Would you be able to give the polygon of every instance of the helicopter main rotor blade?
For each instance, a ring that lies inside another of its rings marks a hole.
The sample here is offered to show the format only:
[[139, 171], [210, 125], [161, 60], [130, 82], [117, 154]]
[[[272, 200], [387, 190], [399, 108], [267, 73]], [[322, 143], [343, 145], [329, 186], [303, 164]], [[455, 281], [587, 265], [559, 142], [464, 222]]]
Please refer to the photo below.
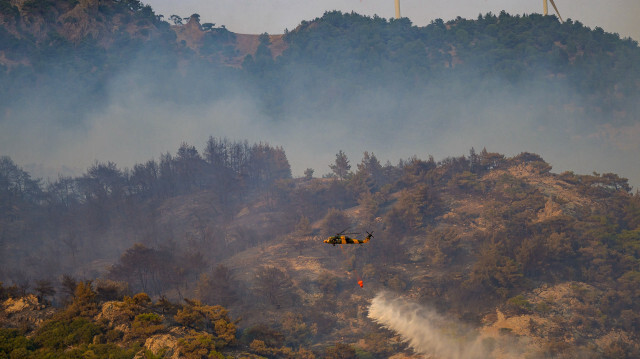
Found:
[[345, 231], [349, 229], [347, 228], [345, 228], [345, 229], [335, 235], [339, 235], [337, 236], [344, 234]]

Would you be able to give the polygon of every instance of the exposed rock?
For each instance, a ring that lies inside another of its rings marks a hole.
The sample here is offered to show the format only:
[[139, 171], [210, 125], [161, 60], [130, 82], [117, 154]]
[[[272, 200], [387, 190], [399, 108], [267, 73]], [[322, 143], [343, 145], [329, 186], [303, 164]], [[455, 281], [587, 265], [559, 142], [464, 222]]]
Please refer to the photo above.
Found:
[[110, 302], [106, 302], [102, 305], [102, 309], [97, 318], [99, 320], [106, 320], [111, 323], [116, 322], [121, 311], [117, 304], [119, 302], [112, 301], [108, 301]]
[[10, 327], [37, 326], [52, 316], [55, 310], [54, 308], [48, 307], [39, 302], [38, 298], [32, 294], [27, 295], [27, 296], [19, 298], [9, 298], [0, 305], [4, 315], [3, 321]]
[[174, 335], [170, 334], [159, 334], [148, 338], [145, 342], [144, 347], [151, 351], [154, 355], [158, 355], [163, 354], [163, 358], [169, 358], [176, 359], [180, 357], [180, 352], [177, 345], [178, 339]]
[[27, 295], [27, 296], [15, 299], [11, 298], [7, 299], [3, 304], [4, 309], [7, 314], [12, 314], [27, 310], [38, 310], [44, 308], [44, 306], [40, 304], [36, 296], [32, 294]]

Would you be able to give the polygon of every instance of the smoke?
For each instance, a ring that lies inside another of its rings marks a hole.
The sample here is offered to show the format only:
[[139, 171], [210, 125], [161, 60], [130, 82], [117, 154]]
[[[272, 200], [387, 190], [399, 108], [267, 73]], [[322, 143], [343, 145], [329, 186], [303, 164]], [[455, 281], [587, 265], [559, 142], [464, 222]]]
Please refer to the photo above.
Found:
[[[640, 184], [640, 160], [637, 155], [638, 145], [633, 134], [638, 132], [637, 125], [616, 126], [589, 123], [579, 111], [572, 112], [561, 109], [563, 103], [581, 103], [569, 94], [559, 96], [565, 89], [551, 90], [543, 85], [515, 89], [502, 81], [475, 89], [464, 89], [464, 79], [449, 79], [412, 92], [399, 93], [392, 88], [376, 87], [348, 94], [339, 102], [332, 93], [318, 93], [316, 79], [303, 68], [295, 72], [296, 81], [290, 82], [284, 90], [283, 114], [275, 119], [264, 113], [260, 100], [253, 92], [230, 80], [218, 81], [217, 86], [229, 89], [223, 95], [188, 103], [174, 99], [149, 95], [149, 86], [142, 83], [123, 85], [116, 80], [107, 88], [106, 105], [92, 112], [76, 124], [62, 124], [46, 117], [47, 109], [56, 106], [55, 101], [42, 98], [43, 106], [31, 105], [29, 110], [38, 114], [14, 115], [10, 121], [0, 121], [0, 152], [27, 168], [71, 168], [79, 175], [95, 161], [113, 161], [120, 167], [129, 167], [174, 151], [183, 141], [202, 149], [209, 136], [227, 137], [233, 140], [264, 141], [285, 148], [294, 176], [301, 176], [306, 168], [313, 168], [317, 176], [327, 174], [338, 150], [344, 150], [355, 169], [364, 151], [373, 152], [383, 163], [389, 159], [392, 163], [415, 155], [422, 159], [432, 155], [437, 159], [465, 154], [472, 147], [513, 156], [525, 151], [539, 154], [552, 165], [556, 174], [569, 169], [578, 173], [613, 172], [630, 179], [633, 186]], [[54, 171], [38, 171], [33, 176], [57, 178]], [[121, 77], [135, 76], [136, 68]], [[179, 87], [175, 92], [196, 91]], [[318, 102], [327, 102], [327, 107], [319, 106]], [[356, 86], [347, 82], [347, 88]]]
[[[580, 173], [613, 172], [629, 179], [632, 186], [640, 185], [640, 161], [637, 134], [640, 128], [634, 123], [618, 123], [608, 117], [597, 120], [585, 110], [588, 101], [560, 79], [549, 82], [540, 76], [514, 84], [500, 77], [479, 81], [473, 71], [445, 76], [434, 73], [427, 84], [412, 86], [379, 80], [394, 78], [392, 67], [382, 67], [370, 78], [351, 73], [337, 79], [307, 63], [289, 66], [286, 78], [274, 81], [281, 104], [265, 106], [263, 95], [254, 84], [230, 70], [193, 64], [188, 69], [172, 68], [150, 61], [141, 54], [141, 60], [134, 61], [108, 80], [103, 89], [104, 95], [87, 104], [77, 100], [83, 86], [81, 81], [65, 78], [67, 90], [57, 88], [41, 94], [25, 87], [23, 103], [12, 105], [12, 112], [0, 117], [0, 154], [9, 156], [24, 168], [35, 169], [34, 177], [56, 178], [56, 172], [66, 174], [73, 170], [78, 176], [96, 161], [113, 161], [120, 167], [129, 167], [175, 151], [183, 141], [202, 150], [209, 136], [226, 137], [232, 140], [265, 141], [285, 149], [294, 176], [302, 176], [306, 168], [314, 168], [316, 176], [327, 174], [338, 150], [345, 151], [354, 170], [364, 151], [373, 152], [382, 163], [416, 156], [423, 159], [432, 154], [436, 159], [467, 154], [472, 147], [513, 156], [525, 151], [539, 154], [552, 165], [554, 173], [570, 170]], [[277, 115], [265, 111], [265, 107], [278, 108]], [[48, 77], [56, 79], [63, 76], [55, 73]], [[344, 59], [345, 64], [359, 59]]]

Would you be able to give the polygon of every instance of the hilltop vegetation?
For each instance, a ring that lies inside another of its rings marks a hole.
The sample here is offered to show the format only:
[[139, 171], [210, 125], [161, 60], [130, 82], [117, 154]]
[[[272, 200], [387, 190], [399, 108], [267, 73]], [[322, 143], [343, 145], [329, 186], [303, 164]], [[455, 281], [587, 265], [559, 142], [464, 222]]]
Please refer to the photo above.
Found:
[[[143, 291], [156, 298], [196, 298], [204, 305], [221, 305], [241, 320], [237, 326], [243, 331], [257, 330], [254, 344], [239, 347], [267, 357], [288, 357], [283, 350], [306, 350], [321, 356], [339, 338], [343, 349], [380, 357], [403, 350], [389, 333], [378, 328], [365, 316], [367, 300], [382, 289], [404, 293], [476, 327], [482, 338], [491, 338], [496, 347], [519, 336], [530, 339], [524, 353], [568, 357], [633, 357], [638, 355], [638, 245], [640, 241], [640, 201], [625, 179], [613, 174], [580, 175], [568, 172], [555, 175], [538, 155], [526, 153], [510, 158], [484, 150], [438, 161], [414, 158], [382, 166], [376, 156], [366, 152], [352, 172], [349, 159], [340, 151], [327, 178], [313, 178], [311, 168], [305, 178], [292, 179], [284, 151], [265, 144], [248, 145], [210, 138], [202, 155], [192, 146], [183, 143], [176, 155], [164, 154], [159, 164], [153, 160], [122, 171], [114, 163], [95, 163], [82, 178], [62, 178], [44, 187], [5, 157], [2, 162], [2, 276], [12, 285], [3, 287], [3, 296], [15, 298], [32, 291], [50, 303], [64, 304], [60, 285], [98, 279], [92, 288], [105, 300], [129, 300], [123, 296]], [[322, 238], [346, 228], [373, 230], [376, 237], [366, 245], [340, 249], [322, 243]], [[136, 313], [130, 317], [133, 331], [139, 314], [154, 328], [140, 338], [173, 331], [154, 311]], [[31, 350], [58, 350], [37, 338], [39, 325], [25, 330]], [[96, 339], [65, 344], [85, 351]], [[91, 337], [109, 334], [110, 327], [99, 323]], [[357, 286], [355, 276], [365, 281], [363, 290]], [[4, 325], [13, 326], [10, 312]], [[5, 332], [14, 338], [19, 332]]]
[[[264, 111], [276, 119], [292, 114], [321, 113], [351, 103], [361, 92], [382, 88], [405, 95], [434, 89], [461, 100], [481, 89], [507, 93], [551, 89], [551, 94], [541, 96], [551, 109], [549, 114], [573, 116], [580, 121], [610, 122], [619, 125], [637, 122], [640, 51], [636, 41], [605, 32], [601, 28], [589, 29], [577, 21], [558, 22], [555, 17], [537, 15], [513, 16], [506, 13], [479, 15], [477, 19], [437, 20], [424, 27], [413, 26], [408, 19], [391, 20], [332, 11], [312, 21], [304, 21], [295, 29], [286, 33], [276, 52], [268, 36], [261, 37], [258, 46], [244, 58], [241, 69], [236, 69], [241, 52], [237, 37], [222, 25], [208, 23], [200, 25], [197, 13], [187, 21], [175, 15], [170, 18], [176, 25], [172, 26], [138, 0], [116, 1], [22, 1], [15, 3], [3, 0], [0, 7], [0, 75], [3, 113], [20, 113], [27, 99], [43, 98], [57, 109], [48, 115], [66, 123], [77, 121], [106, 105], [111, 91], [143, 90], [145, 95], [178, 103], [205, 103], [229, 94], [230, 90], [240, 86], [261, 100]], [[113, 82], [121, 76], [135, 77], [128, 83]], [[563, 108], [571, 105], [578, 109], [570, 112]]]
[[[556, 18], [537, 14], [513, 16], [503, 12], [496, 16], [490, 13], [471, 20], [460, 18], [446, 22], [439, 19], [424, 27], [414, 27], [408, 19], [388, 20], [377, 17], [370, 18], [356, 14], [345, 14], [334, 11], [312, 21], [303, 21], [299, 27], [284, 35], [289, 47], [273, 66], [275, 72], [300, 67], [312, 70], [313, 84], [320, 84], [317, 93], [330, 90], [339, 91], [335, 98], [349, 100], [349, 93], [363, 91], [371, 87], [389, 87], [406, 94], [426, 87], [435, 86], [458, 98], [466, 98], [465, 89], [457, 85], [462, 80], [469, 92], [481, 88], [492, 89], [497, 82], [512, 89], [524, 88], [533, 89], [542, 85], [559, 89], [564, 88], [577, 97], [567, 98], [559, 92], [547, 100], [553, 107], [569, 103], [590, 103], [581, 116], [588, 117], [592, 109], [607, 112], [613, 108], [631, 110], [615, 120], [628, 123], [638, 120], [634, 105], [638, 92], [640, 50], [636, 41], [605, 32], [600, 28], [591, 31], [578, 21], [558, 22]], [[273, 82], [295, 80], [276, 74], [269, 77]], [[336, 83], [322, 82], [327, 78]], [[267, 58], [264, 66], [270, 69]]]
[[[13, 2], [2, 0], [0, 6], [0, 106], [6, 121], [16, 121], [24, 117], [30, 122], [42, 107], [48, 108], [46, 120], [68, 126], [82, 124], [88, 115], [102, 111], [109, 103], [109, 97], [120, 91], [135, 92], [184, 104], [201, 99], [201, 93], [208, 93], [208, 100], [217, 96], [224, 90], [209, 83], [227, 76], [233, 77], [233, 71], [220, 70], [217, 63], [207, 62], [205, 66], [199, 66], [201, 60], [188, 48], [177, 41], [176, 34], [167, 22], [138, 0], [81, 1], [63, 0], [50, 1], [28, 0]], [[227, 38], [228, 31], [210, 31], [209, 37]], [[189, 61], [190, 67], [179, 69], [179, 60]], [[205, 82], [198, 86], [198, 78]]]

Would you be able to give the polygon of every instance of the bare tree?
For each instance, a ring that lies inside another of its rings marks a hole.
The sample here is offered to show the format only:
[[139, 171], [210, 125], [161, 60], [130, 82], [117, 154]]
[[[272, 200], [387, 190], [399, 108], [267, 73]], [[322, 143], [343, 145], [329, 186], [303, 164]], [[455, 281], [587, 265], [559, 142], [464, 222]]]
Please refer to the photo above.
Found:
[[196, 291], [200, 300], [205, 303], [219, 305], [227, 307], [235, 303], [239, 299], [234, 289], [234, 280], [231, 272], [229, 268], [221, 264], [219, 264], [212, 272], [211, 274], [202, 274], [199, 279]]
[[42, 301], [46, 301], [46, 298], [55, 295], [56, 291], [54, 288], [51, 280], [44, 279], [42, 280], [36, 280], [34, 289], [37, 295], [38, 299]]
[[266, 302], [279, 308], [285, 306], [293, 304], [293, 297], [291, 291], [292, 283], [287, 273], [277, 267], [269, 266], [264, 266], [257, 271], [256, 278], [256, 288], [257, 295], [263, 297]]
[[133, 247], [129, 248], [120, 258], [118, 262], [109, 269], [109, 275], [112, 279], [125, 281], [131, 285], [134, 290], [140, 290], [144, 292], [151, 293], [160, 294], [165, 283], [171, 280], [170, 276], [166, 273], [171, 266], [172, 259], [168, 252], [149, 248], [137, 242]]

